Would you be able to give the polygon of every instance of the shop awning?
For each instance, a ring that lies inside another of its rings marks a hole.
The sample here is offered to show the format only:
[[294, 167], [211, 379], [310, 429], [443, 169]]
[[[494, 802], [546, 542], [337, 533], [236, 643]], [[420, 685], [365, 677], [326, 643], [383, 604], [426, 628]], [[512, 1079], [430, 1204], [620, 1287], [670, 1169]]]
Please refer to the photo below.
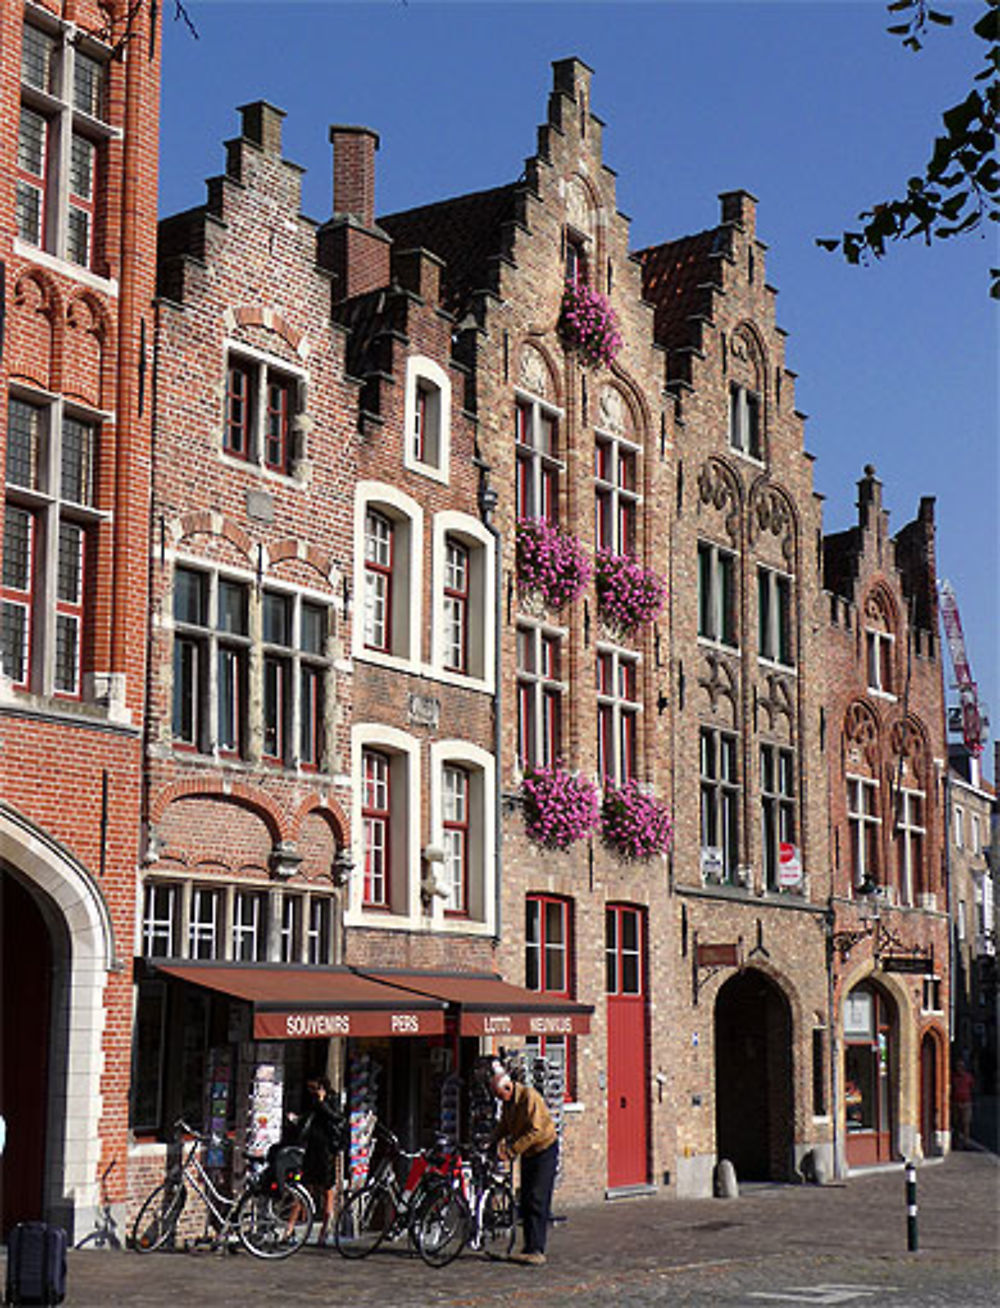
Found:
[[459, 1034], [474, 1036], [534, 1035], [540, 1036], [589, 1034], [592, 1006], [530, 990], [508, 983], [495, 973], [467, 973], [420, 970], [376, 970], [365, 968], [363, 975], [420, 995], [444, 1001], [452, 1014], [457, 1015]]
[[298, 1039], [360, 1036], [420, 1036], [444, 1033], [446, 1001], [442, 998], [393, 985], [346, 968], [277, 967], [260, 964], [194, 963], [158, 963], [157, 972], [252, 1004], [254, 1039]]

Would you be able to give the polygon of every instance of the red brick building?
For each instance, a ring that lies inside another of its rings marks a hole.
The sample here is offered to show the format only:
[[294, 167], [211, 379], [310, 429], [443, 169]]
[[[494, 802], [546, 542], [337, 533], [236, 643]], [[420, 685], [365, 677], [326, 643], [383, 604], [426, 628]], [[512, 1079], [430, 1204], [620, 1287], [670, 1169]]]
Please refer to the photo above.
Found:
[[[127, 1136], [133, 994], [131, 982], [145, 684], [146, 598], [159, 74], [158, 20], [154, 11], [84, 0], [5, 1], [0, 12], [0, 97], [2, 326], [0, 460], [4, 468], [0, 648], [0, 896], [2, 900], [2, 1107], [9, 1135], [0, 1175], [3, 1232], [18, 1218], [51, 1216], [69, 1228], [88, 1222], [101, 1166], [124, 1157]], [[112, 1176], [112, 1195], [123, 1193], [125, 1167]]]
[[945, 803], [948, 760], [936, 582], [933, 498], [922, 499], [917, 517], [891, 536], [880, 483], [870, 465], [859, 485], [857, 526], [824, 538], [824, 585], [828, 595], [826, 721], [831, 757], [829, 802], [833, 876], [831, 953], [840, 1055], [833, 1059], [835, 1099], [843, 1106], [840, 1162], [848, 1166], [943, 1152], [948, 1146], [949, 944]]

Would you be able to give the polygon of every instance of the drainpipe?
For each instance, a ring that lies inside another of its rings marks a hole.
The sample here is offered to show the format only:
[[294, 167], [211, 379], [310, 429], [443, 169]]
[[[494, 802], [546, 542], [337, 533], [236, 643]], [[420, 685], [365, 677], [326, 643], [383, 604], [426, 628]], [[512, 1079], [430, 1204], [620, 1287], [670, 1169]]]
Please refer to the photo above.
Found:
[[477, 503], [481, 519], [494, 541], [494, 679], [493, 712], [494, 740], [493, 748], [495, 768], [494, 777], [494, 843], [495, 847], [494, 888], [494, 930], [492, 939], [495, 947], [500, 943], [502, 918], [501, 869], [503, 819], [501, 774], [502, 746], [502, 628], [503, 606], [502, 579], [502, 534], [492, 521], [498, 502], [498, 493], [489, 483], [490, 466], [477, 456], [474, 461], [479, 470], [479, 484], [477, 494]]

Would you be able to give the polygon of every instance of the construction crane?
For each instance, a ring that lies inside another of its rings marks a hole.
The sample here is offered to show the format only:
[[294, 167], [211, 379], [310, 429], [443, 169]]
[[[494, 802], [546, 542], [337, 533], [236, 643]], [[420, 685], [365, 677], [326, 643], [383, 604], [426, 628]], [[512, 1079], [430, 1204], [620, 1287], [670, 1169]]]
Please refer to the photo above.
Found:
[[940, 611], [954, 671], [960, 702], [960, 719], [963, 742], [970, 755], [977, 757], [982, 754], [988, 721], [981, 707], [976, 683], [973, 678], [967, 655], [956, 596], [949, 580], [940, 579], [938, 584], [940, 596]]

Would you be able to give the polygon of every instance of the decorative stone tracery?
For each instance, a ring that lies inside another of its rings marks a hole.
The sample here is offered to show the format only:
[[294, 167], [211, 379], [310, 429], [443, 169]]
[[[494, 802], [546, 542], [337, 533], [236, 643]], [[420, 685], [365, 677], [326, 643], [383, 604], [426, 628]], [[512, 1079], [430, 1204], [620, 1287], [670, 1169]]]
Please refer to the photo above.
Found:
[[716, 457], [709, 457], [698, 473], [697, 485], [701, 504], [712, 508], [724, 515], [723, 526], [734, 548], [739, 546], [742, 503], [739, 480], [726, 463]]

